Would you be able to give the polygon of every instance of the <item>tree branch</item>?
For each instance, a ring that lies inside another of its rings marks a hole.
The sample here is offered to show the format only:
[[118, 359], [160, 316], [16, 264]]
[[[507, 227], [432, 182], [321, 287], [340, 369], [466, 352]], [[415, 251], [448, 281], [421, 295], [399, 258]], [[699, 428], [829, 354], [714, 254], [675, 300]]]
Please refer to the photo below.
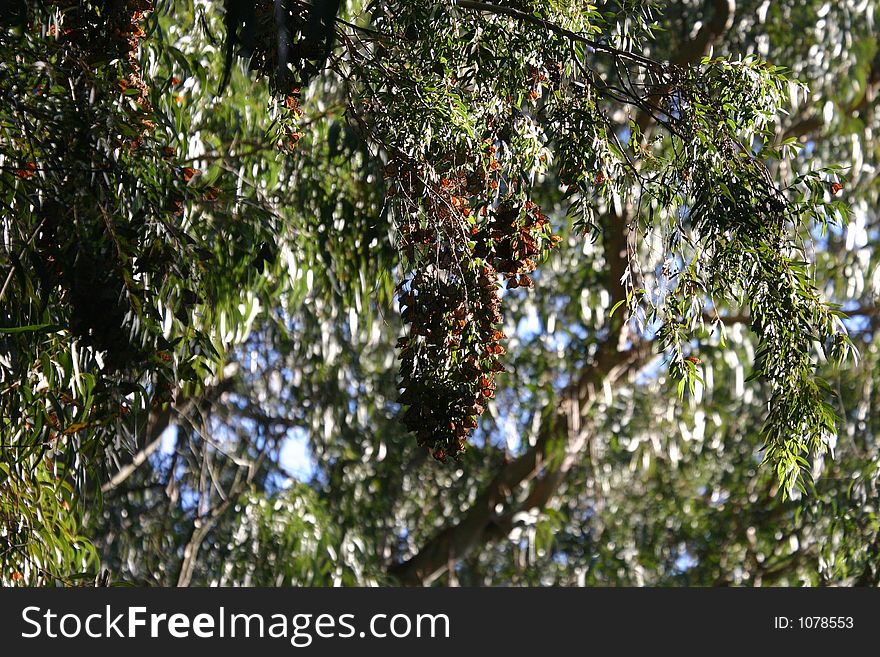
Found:
[[[752, 319], [747, 313], [739, 313], [727, 315], [720, 315], [713, 311], [704, 313], [702, 317], [704, 322], [711, 323], [718, 321], [726, 325], [739, 323], [750, 324]], [[880, 317], [880, 307], [871, 305], [867, 306], [858, 306], [849, 310], [843, 311], [847, 318], [858, 317], [864, 317], [872, 320]]]
[[[111, 479], [102, 485], [101, 490], [102, 494], [107, 494], [115, 490], [135, 472], [160, 447], [162, 434], [170, 426], [175, 415], [179, 418], [185, 418], [189, 412], [196, 404], [196, 400], [192, 397], [173, 405], [169, 404], [157, 412], [151, 412], [147, 423], [144, 446], [132, 456], [132, 460], [118, 470]], [[231, 376], [222, 379], [202, 393], [199, 403], [213, 404], [222, 394], [230, 389], [234, 385], [234, 380]]]
[[459, 7], [483, 13], [498, 15], [505, 15], [542, 28], [576, 42], [582, 43], [590, 47], [597, 52], [601, 52], [638, 63], [646, 68], [653, 69], [659, 68], [660, 64], [652, 59], [610, 46], [590, 39], [582, 35], [562, 27], [553, 22], [525, 12], [513, 7], [496, 5], [491, 3], [465, 0], [458, 0], [454, 3]]
[[451, 553], [457, 560], [465, 557], [474, 547], [506, 536], [512, 524], [513, 511], [501, 516], [495, 509], [500, 504], [509, 504], [512, 493], [523, 484], [535, 480], [535, 486], [522, 505], [518, 505], [517, 511], [544, 507], [552, 497], [564, 475], [575, 461], [587, 438], [587, 432], [581, 432], [565, 441], [565, 456], [557, 466], [551, 465], [551, 452], [560, 427], [566, 427], [572, 412], [586, 413], [596, 397], [596, 392], [604, 386], [615, 383], [644, 362], [646, 351], [638, 347], [627, 351], [618, 351], [615, 345], [607, 345], [598, 354], [594, 363], [579, 379], [576, 384], [568, 388], [551, 421], [543, 425], [537, 443], [523, 454], [502, 467], [458, 523], [445, 528], [428, 541], [418, 553], [405, 562], [392, 566], [388, 572], [405, 585], [422, 585], [429, 584], [448, 569]]
[[[704, 11], [712, 8], [712, 17], [704, 23], [694, 38], [683, 43], [673, 57], [672, 62], [677, 66], [683, 67], [695, 64], [699, 59], [707, 55], [710, 49], [733, 25], [736, 7], [736, 0], [706, 0]], [[643, 134], [647, 134], [651, 126], [656, 123], [656, 117], [646, 112], [641, 112], [637, 119], [637, 124]], [[670, 92], [667, 86], [659, 91], [661, 95]]]
[[[163, 431], [169, 426], [170, 421], [166, 420], [160, 431], [154, 434], [153, 440], [149, 443], [133, 457], [132, 461], [124, 466], [108, 481], [101, 488], [101, 494], [106, 495], [117, 489], [124, 482], [161, 446]], [[170, 419], [170, 414], [165, 415]]]
[[682, 44], [673, 60], [676, 65], [683, 66], [691, 65], [708, 54], [711, 48], [733, 25], [736, 8], [736, 0], [707, 0], [703, 9], [712, 7], [712, 17], [704, 23], [694, 38]]

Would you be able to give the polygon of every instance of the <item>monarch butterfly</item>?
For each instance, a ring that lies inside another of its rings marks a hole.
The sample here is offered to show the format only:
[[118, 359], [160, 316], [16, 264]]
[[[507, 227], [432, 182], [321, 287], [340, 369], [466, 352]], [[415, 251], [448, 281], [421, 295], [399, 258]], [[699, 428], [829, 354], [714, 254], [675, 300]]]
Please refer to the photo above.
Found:
[[37, 167], [35, 162], [26, 162], [23, 168], [17, 170], [16, 173], [17, 176], [22, 179], [26, 179], [32, 177], [36, 171]]
[[499, 361], [495, 360], [491, 364], [488, 371], [495, 373], [501, 372], [505, 372], [506, 368]]
[[834, 196], [835, 195], [843, 189], [843, 184], [838, 182], [834, 182], [831, 186], [831, 192]]

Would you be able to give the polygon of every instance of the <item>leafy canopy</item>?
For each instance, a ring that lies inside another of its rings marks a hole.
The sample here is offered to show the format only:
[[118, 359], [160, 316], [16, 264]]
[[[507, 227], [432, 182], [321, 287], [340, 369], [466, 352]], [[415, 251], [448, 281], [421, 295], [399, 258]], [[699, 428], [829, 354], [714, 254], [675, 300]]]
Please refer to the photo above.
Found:
[[[126, 453], [154, 447], [173, 414], [198, 437], [200, 458], [184, 464], [177, 456], [165, 465], [169, 477], [206, 495], [209, 464], [231, 445], [236, 466], [213, 474], [215, 488], [235, 493], [210, 512], [181, 501], [179, 516], [161, 520], [161, 543], [195, 512], [209, 535], [244, 491], [241, 532], [266, 544], [277, 527], [259, 513], [321, 503], [306, 493], [276, 507], [262, 499], [274, 486], [268, 459], [292, 427], [312, 430], [314, 449], [328, 464], [326, 489], [356, 485], [341, 467], [388, 449], [349, 442], [342, 425], [360, 425], [395, 436], [393, 415], [440, 461], [460, 462], [481, 486], [498, 463], [489, 438], [518, 381], [527, 387], [521, 403], [542, 427], [534, 441], [560, 478], [570, 469], [582, 424], [596, 421], [593, 387], [617, 367], [645, 365], [645, 344], [655, 340], [681, 397], [709, 388], [700, 346], [713, 331], [720, 350], [727, 346], [726, 318], [744, 314], [755, 337], [752, 372], [769, 407], [763, 420], [763, 455], [785, 496], [806, 487], [824, 451], [835, 444], [838, 419], [820, 367], [854, 353], [840, 310], [826, 302], [814, 275], [813, 235], [840, 234], [849, 211], [838, 195], [844, 170], [806, 167], [797, 137], [780, 137], [780, 122], [809, 92], [761, 57], [672, 56], [660, 3], [502, 2], [350, 2], [335, 16], [302, 2], [227, 2], [224, 12], [209, 3], [43, 2], [23, 4], [3, 19], [0, 120], [5, 282], [0, 293], [0, 416], [3, 444], [4, 571], [34, 583], [94, 569], [98, 558], [89, 540], [78, 536], [81, 515], [96, 516], [107, 467], [126, 464]], [[550, 318], [565, 317], [566, 335], [548, 358], [520, 321], [540, 314], [538, 333], [554, 339]], [[403, 542], [417, 541], [462, 505], [454, 498]], [[396, 297], [405, 336], [389, 335], [391, 297]], [[387, 507], [398, 503], [389, 489], [412, 487], [399, 471], [386, 480]], [[706, 35], [726, 21], [721, 3], [710, 3]], [[259, 381], [271, 360], [288, 389]], [[226, 408], [225, 417], [194, 421], [190, 411]], [[574, 414], [553, 411], [567, 395], [579, 403]], [[568, 386], [552, 379], [555, 365], [575, 374]], [[188, 583], [197, 566], [183, 562], [176, 581]], [[417, 452], [394, 441], [403, 463]], [[399, 380], [389, 357], [397, 343]], [[492, 456], [483, 466], [467, 454]], [[561, 258], [569, 281], [553, 268]], [[364, 362], [348, 360], [353, 347]]]

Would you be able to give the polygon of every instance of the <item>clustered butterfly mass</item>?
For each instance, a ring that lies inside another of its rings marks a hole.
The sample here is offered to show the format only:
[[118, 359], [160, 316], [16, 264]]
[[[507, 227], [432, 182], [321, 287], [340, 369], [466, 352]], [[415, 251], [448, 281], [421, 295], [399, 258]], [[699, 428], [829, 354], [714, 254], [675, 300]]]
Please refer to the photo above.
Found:
[[[397, 198], [405, 209], [399, 228], [399, 247], [412, 269], [397, 289], [404, 323], [409, 325], [409, 335], [399, 340], [401, 388], [399, 403], [407, 407], [400, 420], [439, 461], [457, 457], [465, 448], [467, 439], [495, 391], [495, 374], [505, 370], [499, 358], [504, 352], [499, 277], [506, 278], [506, 289], [531, 288], [535, 260], [559, 242], [537, 204], [520, 197], [527, 184], [505, 173], [499, 160], [492, 118], [480, 150], [465, 159], [469, 165], [426, 180], [427, 167], [405, 159], [391, 161], [386, 169], [390, 196]], [[284, 29], [279, 29], [274, 1], [226, 0], [227, 57], [221, 90], [228, 79], [233, 53], [248, 56], [250, 69], [268, 78], [279, 99], [276, 109], [281, 129], [279, 144], [283, 150], [292, 150], [301, 137], [301, 90], [325, 64], [334, 40], [333, 20], [340, 3], [336, 1], [310, 6], [283, 0]]]
[[[118, 247], [104, 234], [98, 238], [81, 227], [89, 225], [83, 213], [96, 207], [92, 200], [102, 197], [96, 191], [85, 204], [69, 204], [49, 195], [42, 201], [40, 229], [35, 237], [31, 263], [46, 291], [57, 290], [72, 310], [69, 320], [71, 331], [84, 342], [106, 352], [105, 359], [111, 366], [144, 359], [146, 353], [131, 337], [126, 321], [129, 305], [119, 292], [126, 285], [116, 255]], [[89, 109], [84, 106], [94, 79], [83, 71], [84, 64], [95, 65], [118, 61], [118, 69], [122, 76], [117, 83], [119, 91], [132, 101], [130, 115], [136, 128], [134, 136], [115, 135], [113, 145], [130, 152], [140, 148], [147, 132], [151, 129], [149, 91], [138, 62], [138, 47], [146, 35], [141, 24], [153, 7], [152, 0], [122, 0], [102, 6], [70, 0], [56, 0], [47, 4], [58, 9], [57, 17], [46, 29], [45, 38], [54, 44], [55, 57], [53, 64], [56, 69], [70, 71], [77, 91], [86, 90], [78, 96], [85, 118]], [[42, 166], [50, 172], [68, 166], [68, 156], [64, 148], [78, 132], [72, 130], [42, 155], [41, 162], [26, 162], [18, 176], [27, 180]], [[67, 198], [78, 198], [82, 178], [70, 174], [65, 181]], [[126, 226], [115, 226], [115, 239], [134, 239]], [[94, 167], [111, 168], [107, 158], [96, 153]], [[77, 144], [87, 144], [92, 137], [86, 127]], [[33, 93], [41, 97], [45, 90], [40, 86]], [[97, 223], [103, 232], [107, 218]], [[77, 211], [82, 214], [74, 222]]]
[[416, 172], [392, 163], [386, 171], [393, 179], [389, 194], [408, 198], [417, 193], [426, 200], [427, 212], [406, 212], [399, 226], [399, 247], [413, 267], [398, 287], [402, 318], [410, 333], [399, 340], [401, 395], [397, 401], [407, 407], [400, 420], [439, 461], [458, 457], [495, 391], [495, 375], [505, 370], [499, 359], [504, 352], [499, 278], [505, 277], [507, 289], [534, 286], [529, 274], [537, 268], [535, 260], [561, 240], [552, 234], [548, 219], [534, 202], [521, 199], [512, 191], [516, 184], [503, 178], [492, 138], [486, 138], [479, 164], [473, 170], [441, 178], [437, 184], [426, 183]]

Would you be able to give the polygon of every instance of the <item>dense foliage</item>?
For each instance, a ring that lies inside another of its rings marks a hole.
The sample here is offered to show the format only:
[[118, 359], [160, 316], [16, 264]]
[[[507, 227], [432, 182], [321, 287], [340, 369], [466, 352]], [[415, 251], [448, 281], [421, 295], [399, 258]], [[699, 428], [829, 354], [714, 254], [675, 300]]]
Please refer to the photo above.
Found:
[[[3, 199], [0, 312], [0, 561], [3, 583], [71, 583], [109, 569], [113, 580], [161, 584], [549, 583], [606, 584], [877, 583], [878, 528], [874, 302], [878, 287], [874, 102], [879, 79], [873, 2], [686, 0], [673, 2], [385, 1], [312, 4], [296, 1], [43, 1], [11, 4], [0, 19], [0, 176]], [[290, 448], [306, 444], [308, 453], [291, 473]]]

